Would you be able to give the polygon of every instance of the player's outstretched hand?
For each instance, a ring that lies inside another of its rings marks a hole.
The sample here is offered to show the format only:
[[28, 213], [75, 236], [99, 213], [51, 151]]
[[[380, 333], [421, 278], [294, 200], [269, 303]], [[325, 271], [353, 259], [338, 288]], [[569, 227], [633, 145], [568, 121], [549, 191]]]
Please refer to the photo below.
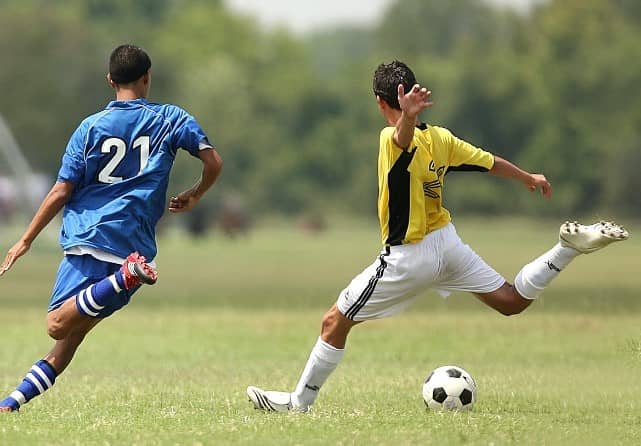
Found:
[[543, 196], [548, 199], [552, 196], [552, 187], [550, 183], [543, 174], [531, 174], [529, 179], [526, 183], [526, 187], [532, 192], [537, 191], [535, 190], [540, 189]]
[[30, 248], [29, 244], [23, 241], [19, 241], [9, 250], [3, 262], [0, 266], [0, 277], [7, 271], [11, 268], [18, 258], [25, 254]]
[[177, 195], [178, 196], [171, 197], [169, 205], [169, 211], [173, 213], [177, 213], [186, 212], [190, 211], [196, 204], [199, 200], [199, 197], [197, 197], [193, 189], [189, 189]]
[[434, 104], [428, 100], [432, 92], [423, 87], [418, 84], [414, 85], [406, 95], [405, 93], [403, 84], [399, 84], [397, 89], [399, 105], [404, 112], [409, 116], [413, 117], [417, 115], [427, 108]]

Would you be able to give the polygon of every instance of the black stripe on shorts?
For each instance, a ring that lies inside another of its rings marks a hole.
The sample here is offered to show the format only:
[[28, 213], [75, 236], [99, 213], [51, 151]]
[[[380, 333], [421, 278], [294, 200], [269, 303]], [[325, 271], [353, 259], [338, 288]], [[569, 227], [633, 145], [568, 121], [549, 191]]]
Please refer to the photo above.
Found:
[[353, 320], [356, 315], [363, 307], [367, 302], [373, 293], [378, 281], [383, 275], [384, 271], [387, 267], [387, 263], [384, 258], [390, 254], [390, 247], [386, 247], [386, 252], [379, 256], [380, 264], [377, 268], [375, 273], [369, 280], [368, 284], [354, 304], [352, 304], [345, 314], [346, 318]]

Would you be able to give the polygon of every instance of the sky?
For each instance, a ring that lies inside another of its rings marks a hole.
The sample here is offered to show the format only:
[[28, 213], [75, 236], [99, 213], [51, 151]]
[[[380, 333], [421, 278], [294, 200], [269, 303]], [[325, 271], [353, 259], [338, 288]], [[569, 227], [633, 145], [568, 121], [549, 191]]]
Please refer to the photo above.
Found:
[[[377, 22], [387, 7], [394, 0], [225, 0], [226, 4], [233, 10], [256, 17], [260, 23], [268, 27], [283, 26], [294, 32], [299, 33], [346, 24], [365, 25]], [[540, 0], [485, 0], [493, 3], [523, 9], [532, 3]]]

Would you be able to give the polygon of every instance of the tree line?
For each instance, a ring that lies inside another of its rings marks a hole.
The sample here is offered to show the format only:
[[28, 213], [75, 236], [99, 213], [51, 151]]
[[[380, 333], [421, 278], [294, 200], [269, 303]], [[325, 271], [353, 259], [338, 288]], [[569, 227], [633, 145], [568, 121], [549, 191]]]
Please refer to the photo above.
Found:
[[[225, 159], [225, 168], [212, 201], [227, 195], [240, 196], [254, 213], [375, 212], [378, 134], [384, 123], [377, 110], [371, 86], [373, 71], [379, 63], [399, 59], [412, 66], [420, 82], [433, 91], [434, 107], [423, 114], [426, 123], [448, 127], [455, 135], [521, 164], [527, 170], [546, 173], [556, 192], [550, 203], [532, 199], [527, 191], [498, 179], [474, 173], [455, 173], [446, 177], [445, 202], [457, 212], [562, 216], [614, 213], [641, 217], [641, 57], [641, 3], [634, 0], [550, 0], [523, 14], [476, 0], [396, 0], [378, 23], [368, 27], [344, 27], [298, 36], [281, 29], [264, 29], [251, 17], [232, 14], [221, 1], [191, 0], [0, 0], [0, 47], [2, 54], [0, 113], [6, 118], [32, 165], [54, 177], [67, 140], [81, 119], [103, 107], [113, 96], [104, 80], [110, 49], [123, 42], [133, 42], [147, 49], [153, 60], [151, 101], [177, 103], [195, 115]], [[181, 155], [172, 175], [172, 188], [182, 188], [199, 167]]]

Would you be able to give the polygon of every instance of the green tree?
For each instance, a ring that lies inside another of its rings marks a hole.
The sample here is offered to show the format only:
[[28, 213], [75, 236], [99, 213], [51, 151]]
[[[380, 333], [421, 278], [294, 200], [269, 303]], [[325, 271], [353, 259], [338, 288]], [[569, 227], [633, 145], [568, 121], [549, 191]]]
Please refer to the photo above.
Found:
[[35, 2], [5, 2], [0, 15], [0, 52], [5, 55], [5, 62], [0, 72], [0, 84], [4, 86], [0, 107], [0, 112], [5, 116], [30, 162], [38, 168], [53, 174], [53, 166], [57, 166], [69, 136], [81, 119], [96, 108], [96, 104], [104, 103], [104, 93], [109, 90], [103, 80], [105, 75], [104, 58], [96, 52], [97, 43], [91, 31], [78, 14], [63, 10], [54, 3], [39, 1]]

